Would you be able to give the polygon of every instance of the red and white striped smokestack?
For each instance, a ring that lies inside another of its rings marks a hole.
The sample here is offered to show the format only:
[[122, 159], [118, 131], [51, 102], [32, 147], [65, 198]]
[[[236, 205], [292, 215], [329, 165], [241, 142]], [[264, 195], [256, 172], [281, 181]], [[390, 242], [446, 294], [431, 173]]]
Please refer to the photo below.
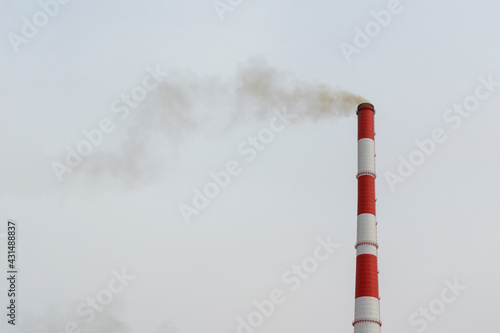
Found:
[[358, 172], [356, 176], [358, 180], [358, 203], [356, 255], [356, 273], [355, 304], [354, 333], [381, 333], [380, 309], [378, 281], [378, 266], [377, 257], [378, 253], [377, 232], [377, 222], [375, 208], [375, 180], [376, 176], [375, 169], [374, 117], [375, 113], [374, 105], [367, 103], [359, 104], [357, 109], [358, 121]]

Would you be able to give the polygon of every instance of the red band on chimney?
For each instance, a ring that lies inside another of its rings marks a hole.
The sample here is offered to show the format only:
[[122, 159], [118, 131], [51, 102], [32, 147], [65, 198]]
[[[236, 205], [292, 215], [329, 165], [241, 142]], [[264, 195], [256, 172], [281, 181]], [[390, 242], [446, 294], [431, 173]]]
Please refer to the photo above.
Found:
[[356, 287], [355, 298], [369, 296], [379, 298], [378, 281], [378, 276], [377, 257], [371, 254], [362, 254], [357, 256], [356, 263]]
[[370, 175], [365, 175], [358, 178], [358, 215], [361, 214], [367, 213], [375, 215], [375, 178]]
[[375, 112], [373, 106], [370, 104], [363, 104], [358, 107], [357, 115], [358, 113], [358, 139], [369, 138], [374, 140], [374, 114]]

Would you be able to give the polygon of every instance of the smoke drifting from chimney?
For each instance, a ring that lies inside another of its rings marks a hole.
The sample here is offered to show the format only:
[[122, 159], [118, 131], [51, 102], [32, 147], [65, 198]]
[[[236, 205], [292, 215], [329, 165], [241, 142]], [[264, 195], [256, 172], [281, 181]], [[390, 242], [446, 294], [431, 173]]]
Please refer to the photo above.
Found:
[[257, 111], [263, 111], [264, 115], [270, 108], [287, 109], [290, 113], [297, 114], [302, 119], [310, 118], [317, 119], [350, 115], [357, 104], [364, 101], [363, 97], [341, 90], [336, 90], [325, 84], [310, 83], [296, 78], [291, 74], [272, 67], [262, 58], [253, 58], [246, 64], [241, 65], [238, 70], [235, 83], [236, 89], [235, 98], [239, 107], [245, 109], [249, 102]]
[[120, 179], [127, 185], [142, 183], [155, 177], [155, 170], [163, 171], [161, 161], [153, 159], [152, 143], [163, 137], [168, 139], [172, 146], [161, 148], [163, 152], [169, 149], [175, 150], [177, 144], [205, 126], [215, 126], [218, 131], [230, 128], [240, 121], [255, 121], [270, 116], [274, 110], [285, 110], [289, 113], [297, 115], [297, 121], [308, 119], [317, 120], [352, 115], [356, 105], [366, 101], [362, 97], [342, 90], [336, 90], [325, 84], [311, 83], [297, 78], [290, 73], [273, 68], [263, 57], [256, 57], [238, 66], [235, 76], [228, 80], [223, 80], [218, 77], [201, 78], [191, 71], [175, 69], [168, 71], [163, 82], [140, 107], [132, 111], [133, 115], [124, 122], [116, 125], [127, 127], [127, 131], [119, 149], [115, 149], [111, 152], [97, 151], [87, 158], [78, 171], [92, 178], [99, 178], [107, 174]]

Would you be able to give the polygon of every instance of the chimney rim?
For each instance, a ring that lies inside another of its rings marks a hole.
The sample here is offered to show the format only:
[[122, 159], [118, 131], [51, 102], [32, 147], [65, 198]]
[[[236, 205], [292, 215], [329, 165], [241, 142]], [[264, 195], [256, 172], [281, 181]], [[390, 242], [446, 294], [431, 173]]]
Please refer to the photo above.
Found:
[[375, 109], [373, 104], [366, 102], [358, 105], [356, 113], [358, 115], [360, 110], [365, 109], [369, 109], [373, 111], [375, 115]]

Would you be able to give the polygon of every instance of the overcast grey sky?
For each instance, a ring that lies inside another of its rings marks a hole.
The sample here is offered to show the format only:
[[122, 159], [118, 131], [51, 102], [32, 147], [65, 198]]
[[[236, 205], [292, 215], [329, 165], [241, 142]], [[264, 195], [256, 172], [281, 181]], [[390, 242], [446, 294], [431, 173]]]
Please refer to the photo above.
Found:
[[[399, 333], [492, 331], [496, 325], [500, 271], [495, 254], [500, 251], [497, 215], [500, 159], [498, 155], [500, 88], [499, 3], [495, 1], [320, 1], [66, 1], [4, 1], [0, 4], [1, 130], [0, 151], [0, 266], [7, 275], [7, 219], [18, 221], [18, 286], [16, 327], [7, 324], [7, 310], [2, 306], [2, 332], [111, 332], [194, 333], [349, 332], [353, 331], [356, 217], [357, 126], [354, 107], [361, 100], [376, 105], [377, 203], [382, 331]], [[322, 249], [326, 257], [297, 285], [286, 279], [292, 268], [313, 257], [316, 248], [329, 239], [339, 247]], [[269, 300], [273, 290], [281, 291], [281, 303], [257, 327], [237, 328], [257, 310], [254, 301]], [[230, 183], [206, 201], [196, 196], [222, 170], [231, 170]], [[68, 148], [90, 152], [68, 166]], [[8, 281], [2, 280], [0, 304], [7, 304]], [[93, 311], [88, 296], [102, 299]], [[92, 144], [83, 132], [94, 133]], [[266, 143], [251, 141], [260, 134]], [[299, 116], [284, 120], [286, 112]]]

